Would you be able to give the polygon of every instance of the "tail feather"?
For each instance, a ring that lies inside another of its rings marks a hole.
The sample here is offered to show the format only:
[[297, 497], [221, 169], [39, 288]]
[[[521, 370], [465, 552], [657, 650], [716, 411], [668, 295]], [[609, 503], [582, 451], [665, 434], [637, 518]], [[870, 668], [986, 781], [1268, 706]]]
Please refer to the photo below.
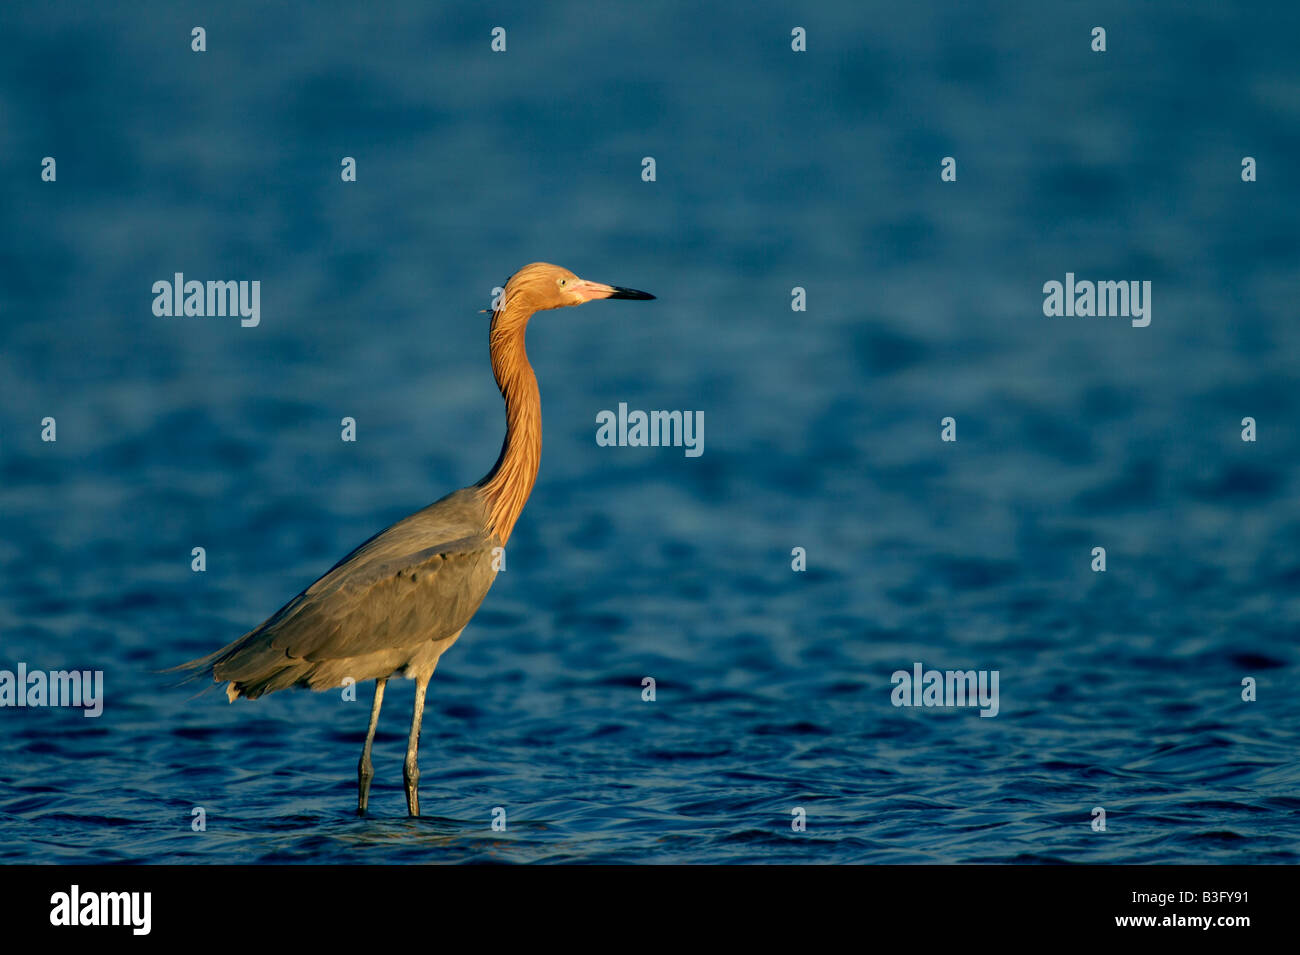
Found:
[[257, 631], [251, 631], [229, 644], [205, 656], [157, 671], [161, 673], [172, 673], [188, 671], [188, 675], [180, 683], [189, 682], [204, 674], [211, 675], [215, 678], [214, 667], [227, 655], [238, 649], [242, 643]]
[[240, 697], [255, 699], [266, 693], [292, 686], [303, 677], [303, 661], [292, 660], [281, 650], [271, 647], [269, 636], [262, 627], [245, 634], [231, 643], [207, 655], [160, 671], [164, 673], [187, 672], [182, 684], [206, 675], [216, 683], [228, 682], [226, 693], [230, 702]]

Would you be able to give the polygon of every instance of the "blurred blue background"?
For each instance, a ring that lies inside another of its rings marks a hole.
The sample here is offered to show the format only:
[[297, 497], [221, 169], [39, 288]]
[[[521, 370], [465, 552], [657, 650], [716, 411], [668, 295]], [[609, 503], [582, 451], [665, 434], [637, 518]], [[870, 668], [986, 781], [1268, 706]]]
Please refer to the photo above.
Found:
[[[0, 711], [0, 858], [5, 861], [1300, 862], [1297, 436], [1300, 7], [1199, 1], [1149, 4], [531, 4], [277, 5], [9, 3], [0, 17], [0, 667], [104, 669], [104, 716], [57, 709]], [[424, 819], [406, 820], [400, 779], [412, 684], [393, 683], [376, 746], [372, 819], [354, 818], [355, 765], [370, 703], [296, 691], [232, 706], [153, 671], [229, 643], [380, 528], [489, 470], [505, 425], [487, 357], [487, 298], [520, 264], [539, 259], [659, 295], [657, 303], [606, 303], [537, 316], [528, 340], [544, 398], [545, 442], [540, 477], [492, 594], [432, 682], [422, 748]], [[892, 707], [890, 673], [914, 664], [1001, 671], [1001, 713]], [[1043, 317], [1043, 282], [1078, 277], [1153, 281], [1153, 322]], [[174, 274], [262, 282], [261, 320], [155, 318], [151, 285]], [[596, 446], [596, 412], [628, 406], [705, 412], [705, 452]], [[942, 417], [957, 418], [958, 442], [939, 442]], [[358, 182], [340, 182], [341, 157], [357, 158]], [[207, 548], [207, 573], [190, 572], [191, 547]], [[41, 157], [57, 158], [57, 183], [40, 181]], [[58, 443], [40, 441], [42, 417], [57, 418]], [[358, 420], [358, 442], [340, 441], [341, 417]], [[1108, 549], [1107, 573], [1089, 570], [1094, 545]], [[207, 29], [207, 53], [190, 51], [191, 27]], [[1258, 159], [1259, 182], [1240, 181], [1245, 155]], [[959, 181], [940, 182], [940, 158], [952, 155]], [[1259, 441], [1240, 440], [1242, 417], [1258, 419]], [[489, 831], [494, 806], [508, 810], [508, 832]], [[807, 28], [808, 52], [790, 51], [793, 26]], [[792, 807], [808, 810], [808, 832], [791, 832]], [[657, 182], [641, 182], [641, 157], [657, 159]], [[791, 312], [792, 287], [807, 288], [808, 311]], [[1258, 702], [1241, 702], [1242, 678], [1258, 680]], [[489, 49], [494, 26], [507, 28], [507, 53]], [[791, 548], [807, 548], [808, 571], [791, 571]], [[1107, 28], [1108, 52], [1089, 49], [1096, 25]], [[191, 832], [192, 807], [206, 808], [207, 832]], [[1106, 833], [1089, 828], [1094, 806], [1108, 810]], [[659, 681], [655, 703], [641, 701], [642, 677]]]

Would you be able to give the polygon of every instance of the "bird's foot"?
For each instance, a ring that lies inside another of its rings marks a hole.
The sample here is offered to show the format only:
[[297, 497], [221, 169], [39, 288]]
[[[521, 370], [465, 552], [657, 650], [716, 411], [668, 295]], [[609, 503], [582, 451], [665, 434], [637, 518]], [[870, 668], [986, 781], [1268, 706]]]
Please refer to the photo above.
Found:
[[357, 815], [361, 817], [366, 816], [370, 786], [373, 775], [373, 769], [364, 761], [358, 772], [358, 796]]
[[409, 816], [413, 818], [420, 816], [418, 787], [419, 774], [418, 769], [408, 770], [405, 776], [405, 785]]

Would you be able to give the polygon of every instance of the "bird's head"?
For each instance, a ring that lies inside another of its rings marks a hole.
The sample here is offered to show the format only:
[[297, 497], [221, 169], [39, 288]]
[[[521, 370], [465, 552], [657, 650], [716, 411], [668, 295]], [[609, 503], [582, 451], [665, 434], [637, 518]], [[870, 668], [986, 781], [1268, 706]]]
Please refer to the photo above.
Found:
[[511, 309], [530, 313], [534, 311], [570, 306], [605, 298], [647, 300], [656, 297], [648, 293], [581, 279], [569, 270], [555, 265], [540, 262], [527, 265], [515, 273], [506, 283], [502, 297], [500, 310]]

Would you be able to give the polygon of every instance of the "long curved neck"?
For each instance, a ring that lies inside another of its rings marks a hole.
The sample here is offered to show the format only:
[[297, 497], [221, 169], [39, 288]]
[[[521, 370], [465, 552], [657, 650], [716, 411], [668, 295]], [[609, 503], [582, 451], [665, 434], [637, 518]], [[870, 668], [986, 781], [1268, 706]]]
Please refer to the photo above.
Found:
[[532, 310], [525, 312], [507, 307], [493, 315], [490, 333], [490, 353], [494, 375], [505, 402], [506, 412], [506, 434], [498, 460], [490, 472], [478, 483], [488, 506], [489, 533], [496, 533], [503, 545], [507, 541], [534, 485], [540, 463], [541, 445], [541, 419], [540, 396], [536, 377], [525, 352], [525, 329]]

